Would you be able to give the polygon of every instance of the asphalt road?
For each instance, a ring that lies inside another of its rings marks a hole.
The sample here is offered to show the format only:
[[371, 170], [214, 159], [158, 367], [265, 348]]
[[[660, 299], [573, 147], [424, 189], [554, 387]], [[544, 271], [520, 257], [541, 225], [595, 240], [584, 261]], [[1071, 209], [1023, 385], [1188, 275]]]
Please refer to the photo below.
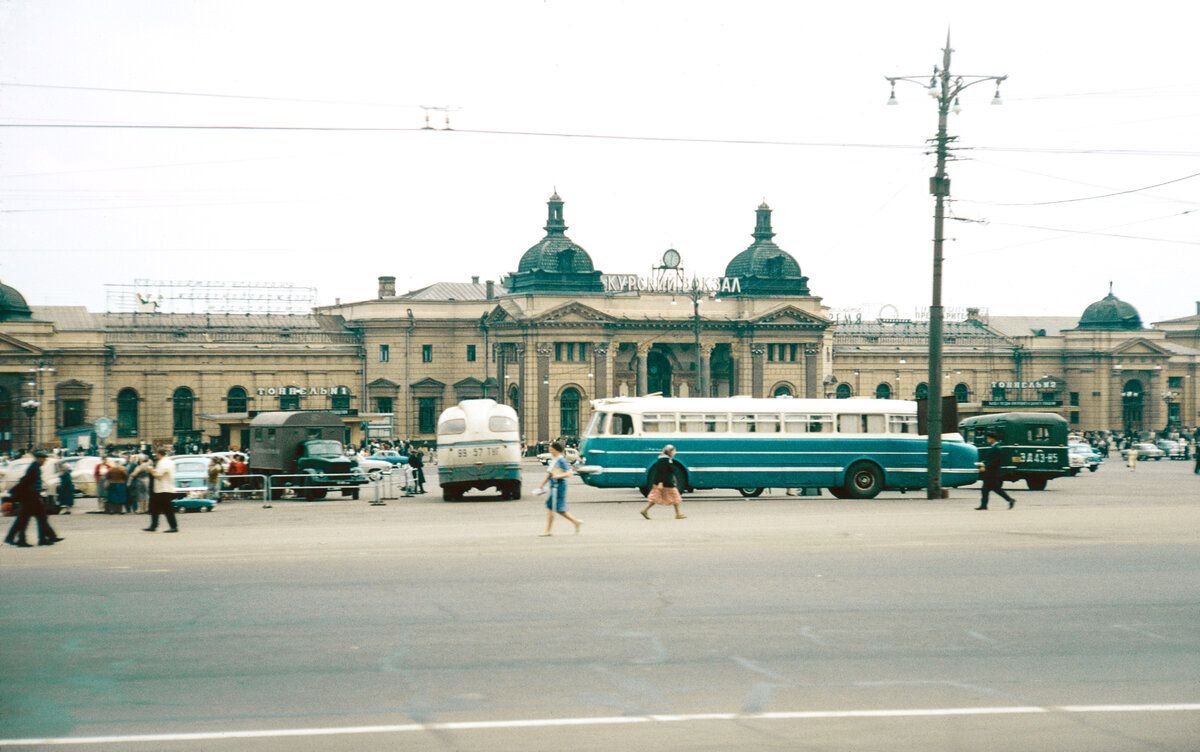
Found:
[[[145, 518], [79, 514], [53, 520], [67, 541], [53, 547], [0, 551], [0, 748], [131, 750], [675, 750], [1197, 750], [1200, 743], [1200, 478], [1184, 462], [1143, 463], [1132, 473], [1112, 461], [1097, 473], [1053, 482], [1047, 492], [1018, 491], [1016, 510], [971, 511], [978, 493], [965, 488], [941, 503], [892, 493], [867, 503], [769, 494], [752, 501], [715, 491], [686, 496], [684, 521], [660, 508], [645, 522], [636, 492], [571, 487], [572, 510], [586, 523], [578, 536], [560, 521], [552, 538], [536, 537], [544, 518], [540, 497], [445, 504], [437, 492], [376, 507], [352, 501], [223, 504], [214, 513], [184, 515], [179, 535], [141, 533]], [[535, 486], [540, 468], [531, 464], [525, 489]]]

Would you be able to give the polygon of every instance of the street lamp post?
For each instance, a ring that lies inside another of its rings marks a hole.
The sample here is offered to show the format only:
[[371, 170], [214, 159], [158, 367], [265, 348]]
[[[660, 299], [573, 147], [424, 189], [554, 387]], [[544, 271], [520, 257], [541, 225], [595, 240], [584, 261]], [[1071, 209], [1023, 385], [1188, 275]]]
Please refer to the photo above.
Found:
[[944, 312], [942, 302], [942, 274], [945, 202], [950, 197], [950, 183], [945, 167], [950, 155], [950, 142], [956, 138], [947, 135], [948, 114], [960, 112], [959, 94], [968, 87], [987, 81], [995, 81], [997, 88], [991, 104], [1001, 104], [999, 86], [1008, 76], [952, 76], [950, 36], [948, 32], [940, 69], [936, 65], [927, 84], [924, 76], [885, 77], [892, 87], [888, 105], [896, 105], [895, 86], [897, 82], [914, 83], [926, 88], [930, 96], [938, 102], [938, 131], [933, 141], [937, 163], [935, 175], [930, 179], [930, 192], [935, 198], [935, 211], [931, 305], [929, 313], [929, 348], [928, 381], [932, 392], [928, 399], [928, 472], [927, 499], [938, 499], [942, 497], [941, 477], [942, 417], [941, 397], [943, 392], [942, 355]]
[[695, 279], [687, 294], [693, 302], [693, 324], [694, 344], [696, 356], [697, 378], [697, 396], [702, 397], [708, 396], [708, 375], [701, 348], [701, 324], [699, 310], [700, 301], [704, 294], [699, 283]]
[[41, 404], [37, 399], [27, 399], [20, 404], [27, 417], [28, 423], [28, 445], [32, 451], [35, 446], [35, 417]]

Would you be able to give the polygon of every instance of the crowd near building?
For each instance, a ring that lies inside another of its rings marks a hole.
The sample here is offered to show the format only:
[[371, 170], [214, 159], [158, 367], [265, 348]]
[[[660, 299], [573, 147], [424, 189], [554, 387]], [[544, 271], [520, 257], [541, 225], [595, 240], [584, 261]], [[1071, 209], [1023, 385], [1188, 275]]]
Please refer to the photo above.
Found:
[[955, 396], [962, 414], [1020, 409], [1058, 411], [1076, 431], [1154, 431], [1200, 424], [1200, 302], [1194, 314], [1146, 325], [1134, 307], [1109, 291], [1075, 317], [991, 316], [969, 307], [945, 325], [943, 384], [928, 384], [928, 326], [920, 317], [836, 315], [813, 291], [796, 258], [775, 243], [770, 206], [758, 206], [749, 247], [731, 250], [723, 277], [702, 278], [689, 274], [678, 252], [669, 249], [643, 274], [603, 274], [589, 253], [568, 237], [562, 198], [550, 196], [543, 238], [516, 259], [516, 269], [502, 280], [442, 282], [398, 295], [394, 277], [380, 276], [376, 298], [318, 308], [304, 315], [91, 311], [79, 306], [29, 306], [18, 290], [0, 284], [0, 452], [30, 446], [136, 446], [150, 444], [245, 448], [248, 422], [258, 411], [331, 410], [343, 415], [350, 440], [433, 440], [439, 411], [461, 399], [487, 397], [516, 407], [529, 445], [581, 434], [593, 399], [629, 395], [923, 398], [936, 393]]

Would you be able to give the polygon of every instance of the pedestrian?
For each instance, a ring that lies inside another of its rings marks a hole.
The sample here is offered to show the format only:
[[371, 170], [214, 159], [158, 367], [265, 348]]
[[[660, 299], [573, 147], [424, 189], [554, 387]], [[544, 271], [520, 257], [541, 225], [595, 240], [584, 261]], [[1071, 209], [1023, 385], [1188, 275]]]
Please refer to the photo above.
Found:
[[219, 503], [221, 499], [220, 495], [221, 489], [221, 484], [220, 477], [223, 472], [223, 468], [220, 459], [214, 456], [210, 460], [207, 470], [207, 478], [209, 498]]
[[414, 478], [414, 482], [417, 494], [422, 494], [426, 493], [424, 486], [425, 480], [423, 469], [423, 462], [420, 450], [414, 447], [410, 452], [408, 462], [409, 466], [413, 468]]
[[566, 495], [567, 491], [567, 479], [574, 473], [563, 455], [564, 446], [559, 440], [550, 444], [551, 459], [548, 465], [547, 475], [537, 490], [538, 493], [544, 492], [549, 484], [549, 491], [546, 502], [547, 514], [546, 528], [541, 537], [550, 536], [555, 513], [560, 514], [575, 525], [575, 533], [579, 533], [583, 523], [567, 511]]
[[123, 464], [119, 460], [110, 466], [106, 478], [107, 493], [106, 502], [106, 511], [110, 514], [123, 514], [128, 501], [128, 472]]
[[106, 486], [107, 468], [107, 458], [102, 457], [96, 466], [93, 472], [98, 508], [99, 512], [106, 512], [106, 501], [107, 491]]
[[26, 531], [30, 517], [36, 518], [39, 546], [50, 546], [62, 540], [49, 524], [42, 502], [42, 495], [45, 488], [43, 478], [43, 469], [49, 454], [42, 450], [37, 450], [33, 456], [33, 461], [9, 494], [19, 506], [16, 519], [6, 535], [5, 543], [19, 547], [32, 547], [26, 540]]
[[1135, 471], [1139, 460], [1138, 451], [1137, 446], [1131, 445], [1126, 450], [1126, 456], [1127, 468], [1131, 471]]
[[149, 497], [149, 490], [151, 478], [150, 472], [154, 466], [147, 455], [136, 455], [133, 459], [134, 469], [130, 472], [128, 484], [130, 501], [135, 505], [136, 514], [144, 514], [148, 513]]
[[57, 502], [60, 509], [60, 514], [66, 515], [71, 513], [74, 503], [75, 488], [71, 474], [71, 466], [62, 463], [59, 478], [59, 484], [57, 490]]
[[640, 512], [645, 519], [650, 520], [649, 511], [656, 504], [673, 506], [675, 511], [675, 519], [686, 519], [681, 510], [682, 499], [679, 489], [681, 474], [678, 464], [674, 459], [676, 448], [668, 443], [648, 472], [648, 482], [650, 490], [647, 496], [648, 503]]
[[990, 450], [984, 461], [978, 465], [982, 482], [980, 505], [974, 509], [979, 510], [987, 510], [988, 504], [989, 492], [993, 491], [1002, 498], [1008, 501], [1008, 507], [1012, 510], [1016, 501], [1003, 490], [1002, 467], [1004, 463], [1004, 449], [1000, 443], [998, 434], [994, 432], [988, 432], [984, 438]]
[[149, 512], [151, 516], [150, 527], [143, 529], [148, 532], [156, 531], [160, 515], [165, 517], [170, 528], [163, 532], [175, 534], [178, 530], [173, 504], [175, 497], [175, 469], [169, 446], [160, 449], [158, 462], [150, 472], [151, 479]]

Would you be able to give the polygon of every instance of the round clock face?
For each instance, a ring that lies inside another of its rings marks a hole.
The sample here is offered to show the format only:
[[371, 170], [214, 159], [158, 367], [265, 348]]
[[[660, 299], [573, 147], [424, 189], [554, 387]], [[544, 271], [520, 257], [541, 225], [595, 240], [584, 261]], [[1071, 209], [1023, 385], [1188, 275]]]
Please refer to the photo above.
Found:
[[681, 258], [679, 252], [673, 249], [668, 249], [664, 254], [662, 261], [664, 267], [673, 269], [678, 267]]

